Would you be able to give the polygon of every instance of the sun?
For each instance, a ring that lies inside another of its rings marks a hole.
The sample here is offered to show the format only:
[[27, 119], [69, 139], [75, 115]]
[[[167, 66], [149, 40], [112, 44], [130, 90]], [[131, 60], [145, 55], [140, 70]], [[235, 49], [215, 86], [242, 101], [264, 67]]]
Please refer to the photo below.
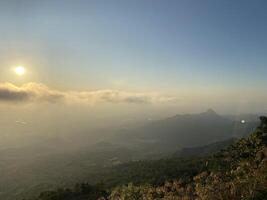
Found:
[[20, 76], [24, 75], [26, 70], [25, 69], [23, 66], [17, 66], [16, 68], [15, 66], [14, 72], [18, 75]]

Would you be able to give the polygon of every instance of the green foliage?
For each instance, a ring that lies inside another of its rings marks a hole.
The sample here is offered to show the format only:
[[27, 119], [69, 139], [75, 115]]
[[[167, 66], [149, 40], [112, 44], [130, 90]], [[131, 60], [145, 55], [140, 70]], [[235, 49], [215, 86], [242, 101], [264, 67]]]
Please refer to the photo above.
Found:
[[110, 169], [106, 171], [103, 175], [104, 178], [102, 180], [105, 184], [107, 186], [111, 187], [126, 184], [130, 182], [134, 184], [141, 184], [162, 185], [167, 180], [171, 180], [175, 178], [180, 177], [184, 179], [189, 181], [195, 175], [202, 171], [205, 167], [205, 163], [204, 159], [200, 158], [173, 158], [169, 159], [165, 159], [150, 161], [139, 161], [126, 163]]
[[57, 190], [53, 191], [46, 191], [41, 193], [38, 198], [34, 199], [37, 200], [74, 200], [92, 199], [96, 199], [100, 196], [104, 197], [107, 196], [107, 192], [104, 190], [102, 185], [95, 185], [93, 186], [87, 183], [83, 183], [81, 184], [77, 184], [72, 190], [70, 189], [63, 189], [61, 188]]

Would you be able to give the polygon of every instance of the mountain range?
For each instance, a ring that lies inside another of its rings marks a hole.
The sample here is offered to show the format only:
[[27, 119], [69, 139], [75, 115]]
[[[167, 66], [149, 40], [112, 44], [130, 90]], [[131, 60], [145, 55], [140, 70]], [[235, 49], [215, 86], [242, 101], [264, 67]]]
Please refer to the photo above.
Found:
[[178, 115], [161, 120], [154, 121], [137, 128], [125, 131], [116, 138], [120, 143], [139, 148], [148, 148], [154, 151], [171, 152], [181, 148], [199, 146], [204, 145], [223, 140], [229, 139], [234, 137], [239, 138], [248, 135], [256, 127], [259, 122], [257, 121], [246, 121], [245, 123], [241, 123], [241, 121], [236, 121], [231, 118], [217, 114], [214, 110], [210, 109], [205, 112], [198, 114], [192, 114]]

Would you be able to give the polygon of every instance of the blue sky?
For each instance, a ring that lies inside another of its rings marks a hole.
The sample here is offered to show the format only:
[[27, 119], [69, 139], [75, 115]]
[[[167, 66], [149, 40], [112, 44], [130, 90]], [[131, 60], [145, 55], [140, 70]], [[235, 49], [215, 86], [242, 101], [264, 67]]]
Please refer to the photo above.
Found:
[[[263, 0], [250, 1], [246, 0], [175, 0], [139, 0], [133, 1], [113, 0], [83, 1], [79, 0], [71, 1], [66, 0], [62, 1], [14, 1], [10, 0], [0, 2], [0, 32], [1, 42], [0, 51], [1, 55], [0, 68], [2, 72], [0, 78], [4, 81], [19, 83], [32, 81], [41, 82], [54, 87], [68, 89], [99, 89], [110, 88], [140, 90], [178, 91], [182, 88], [189, 90], [196, 87], [233, 89], [262, 87], [267, 84], [266, 77], [267, 69], [266, 64], [267, 36], [267, 2]], [[5, 68], [19, 63], [24, 65], [33, 73], [22, 81], [15, 80], [7, 73], [3, 76]]]

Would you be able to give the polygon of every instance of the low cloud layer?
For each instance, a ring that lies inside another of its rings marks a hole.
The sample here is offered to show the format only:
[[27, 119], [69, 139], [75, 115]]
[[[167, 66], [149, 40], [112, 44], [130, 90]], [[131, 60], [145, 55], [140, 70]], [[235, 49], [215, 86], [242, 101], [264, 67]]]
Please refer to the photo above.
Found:
[[131, 92], [116, 90], [109, 90], [81, 91], [62, 91], [54, 90], [50, 88], [43, 84], [35, 83], [29, 83], [25, 84], [20, 87], [14, 85], [10, 83], [0, 83], [0, 101], [5, 102], [29, 103], [36, 102], [46, 102], [55, 103], [59, 102], [74, 103], [86, 103], [90, 104], [97, 103], [126, 103], [137, 104], [158, 103], [171, 102], [176, 101], [175, 97], [163, 95], [156, 93], [147, 93]]

